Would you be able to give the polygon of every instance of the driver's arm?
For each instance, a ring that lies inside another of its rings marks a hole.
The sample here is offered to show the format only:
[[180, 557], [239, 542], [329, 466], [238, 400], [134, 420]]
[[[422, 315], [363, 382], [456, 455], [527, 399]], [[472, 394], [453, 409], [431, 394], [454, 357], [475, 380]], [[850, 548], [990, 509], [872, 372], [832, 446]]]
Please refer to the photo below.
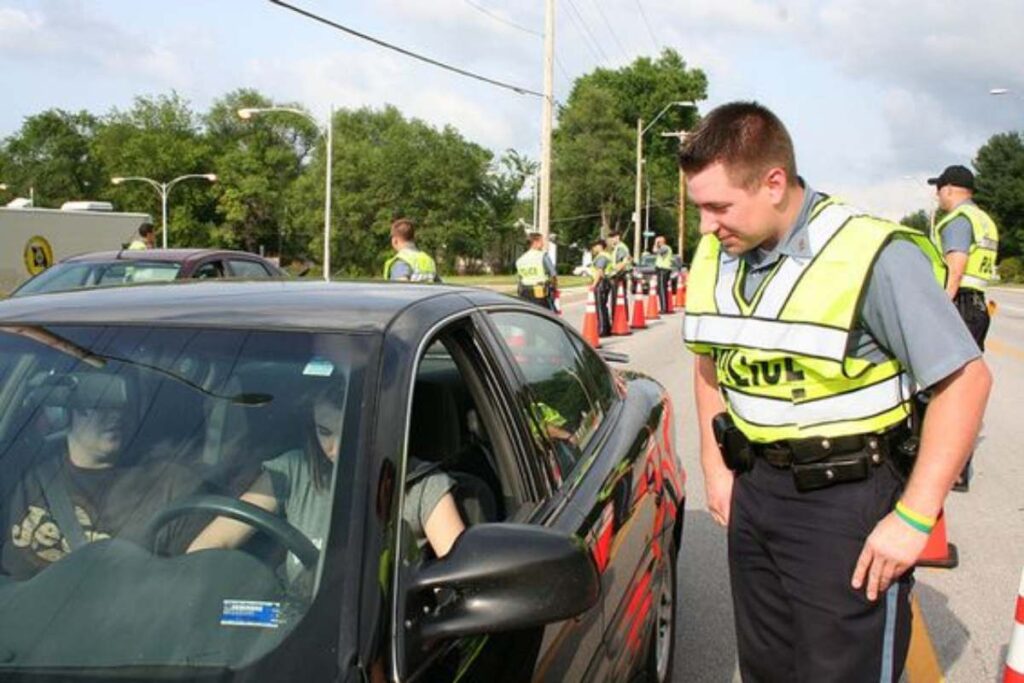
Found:
[[[244, 543], [256, 531], [252, 526], [226, 517], [217, 517], [194, 539], [186, 552], [192, 552], [213, 548], [235, 548]], [[245, 502], [254, 505], [274, 514], [278, 512], [278, 502], [274, 494], [269, 474], [264, 470], [252, 485], [239, 499]]]

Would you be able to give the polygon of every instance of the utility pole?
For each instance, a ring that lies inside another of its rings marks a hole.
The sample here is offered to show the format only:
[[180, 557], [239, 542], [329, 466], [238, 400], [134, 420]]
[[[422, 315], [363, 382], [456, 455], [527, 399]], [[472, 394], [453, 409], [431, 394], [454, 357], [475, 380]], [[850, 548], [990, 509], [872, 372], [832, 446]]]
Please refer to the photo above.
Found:
[[[678, 216], [678, 252], [681, 263], [685, 261], [684, 257], [685, 249], [685, 205], [686, 195], [685, 174], [681, 166], [679, 169], [679, 193]], [[676, 137], [681, 146], [687, 134], [687, 131], [676, 131], [672, 132], [661, 133], [663, 137]]]
[[637, 118], [637, 124], [636, 147], [636, 173], [635, 196], [635, 207], [633, 216], [634, 230], [634, 238], [633, 257], [635, 262], [639, 264], [641, 239], [640, 235], [641, 229], [640, 221], [642, 200], [642, 179], [643, 161], [642, 142], [644, 129], [642, 118]]
[[551, 158], [553, 111], [553, 88], [555, 0], [546, 0], [545, 23], [544, 94], [542, 109], [541, 170], [540, 187], [540, 202], [537, 229], [546, 239], [549, 233], [550, 218]]

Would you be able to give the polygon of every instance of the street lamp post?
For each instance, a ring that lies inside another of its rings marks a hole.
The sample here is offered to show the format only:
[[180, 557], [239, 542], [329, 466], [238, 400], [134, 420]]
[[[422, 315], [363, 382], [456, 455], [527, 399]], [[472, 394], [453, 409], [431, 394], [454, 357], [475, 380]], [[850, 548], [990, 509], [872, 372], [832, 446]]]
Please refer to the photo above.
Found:
[[310, 121], [318, 129], [325, 140], [326, 152], [324, 227], [323, 268], [323, 274], [325, 281], [330, 281], [331, 260], [330, 255], [330, 231], [333, 142], [333, 105], [330, 105], [326, 125], [321, 127], [314, 117], [307, 112], [297, 108], [276, 106], [238, 109], [237, 114], [242, 120], [249, 120], [252, 116], [265, 113], [284, 112], [299, 115]]
[[131, 181], [138, 181], [147, 183], [155, 189], [161, 197], [162, 217], [162, 246], [165, 250], [168, 246], [168, 198], [171, 190], [177, 183], [189, 179], [204, 179], [210, 182], [217, 182], [217, 174], [209, 173], [203, 174], [188, 174], [177, 177], [167, 182], [160, 182], [147, 177], [134, 176], [128, 177], [117, 176], [110, 179], [115, 186]]
[[641, 240], [640, 233], [642, 229], [640, 221], [642, 200], [642, 193], [643, 135], [671, 108], [675, 106], [686, 107], [697, 107], [693, 101], [674, 101], [669, 103], [644, 127], [642, 118], [637, 118], [636, 163], [635, 204], [634, 219], [634, 260], [638, 261], [640, 257]]

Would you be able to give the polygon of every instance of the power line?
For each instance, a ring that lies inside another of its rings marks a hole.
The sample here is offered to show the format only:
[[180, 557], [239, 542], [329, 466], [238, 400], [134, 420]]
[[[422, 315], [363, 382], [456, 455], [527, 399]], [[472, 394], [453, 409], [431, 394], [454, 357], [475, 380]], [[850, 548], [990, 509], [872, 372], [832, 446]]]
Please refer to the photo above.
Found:
[[658, 47], [659, 43], [644, 10], [640, 0], [636, 0], [636, 3], [643, 21], [651, 38], [654, 45]]
[[441, 62], [371, 36], [280, 0], [269, 0], [270, 2], [313, 20], [332, 27], [349, 34], [406, 56], [463, 76], [483, 82], [524, 95], [529, 95], [544, 98], [544, 94], [540, 92], [480, 75], [458, 67]]
[[[561, 223], [588, 218], [600, 217], [603, 212], [594, 212], [596, 213], [583, 214], [550, 220], [550, 223]], [[652, 209], [669, 207], [678, 208], [678, 200], [666, 200], [664, 201], [653, 202], [649, 205]]]
[[617, 44], [621, 52], [628, 58], [628, 53], [619, 38], [608, 19], [600, 4], [599, 0], [591, 0], [592, 4], [596, 7], [601, 18], [616, 44]]
[[[609, 59], [592, 33], [575, 4], [572, 0], [568, 0], [569, 5], [578, 20], [578, 25], [581, 29], [580, 32], [585, 42], [595, 54], [599, 61], [608, 63]], [[575, 22], [572, 14], [567, 15]]]
[[542, 38], [544, 37], [544, 33], [522, 25], [498, 15], [487, 8], [475, 3], [471, 0], [463, 0], [466, 4], [497, 21], [511, 27], [526, 33]]

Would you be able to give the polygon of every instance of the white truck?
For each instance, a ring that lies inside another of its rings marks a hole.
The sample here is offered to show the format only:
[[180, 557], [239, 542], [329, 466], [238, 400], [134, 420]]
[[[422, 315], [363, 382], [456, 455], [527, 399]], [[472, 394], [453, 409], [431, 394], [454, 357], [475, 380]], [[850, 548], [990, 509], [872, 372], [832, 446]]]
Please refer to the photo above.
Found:
[[0, 295], [5, 295], [24, 281], [65, 257], [84, 252], [119, 249], [131, 242], [143, 222], [152, 222], [149, 214], [113, 212], [110, 204], [103, 202], [67, 202], [59, 209], [24, 207], [0, 207]]

